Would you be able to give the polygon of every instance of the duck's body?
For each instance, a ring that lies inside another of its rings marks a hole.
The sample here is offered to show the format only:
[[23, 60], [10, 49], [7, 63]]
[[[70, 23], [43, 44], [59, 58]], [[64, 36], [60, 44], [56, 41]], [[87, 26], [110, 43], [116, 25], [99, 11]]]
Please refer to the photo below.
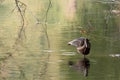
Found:
[[81, 54], [85, 55], [89, 54], [90, 50], [90, 46], [91, 48], [89, 40], [87, 38], [81, 37], [80, 38], [72, 40], [73, 41], [68, 42], [69, 45], [72, 45], [76, 47], [78, 52], [79, 53], [83, 53]]

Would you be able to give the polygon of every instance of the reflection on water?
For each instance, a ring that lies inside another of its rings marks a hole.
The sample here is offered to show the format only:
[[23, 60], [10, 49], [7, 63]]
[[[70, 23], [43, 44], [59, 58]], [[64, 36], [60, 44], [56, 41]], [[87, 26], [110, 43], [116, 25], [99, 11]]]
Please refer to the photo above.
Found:
[[68, 20], [73, 20], [75, 16], [76, 12], [76, 7], [77, 3], [76, 5], [76, 0], [67, 0], [67, 2], [64, 7], [65, 8], [64, 12], [65, 10], [65, 16], [66, 16]]
[[[16, 6], [15, 1], [18, 1], [18, 0], [0, 0], [0, 80], [87, 80], [116, 80], [120, 80], [120, 72], [119, 68], [120, 64], [120, 46], [119, 48], [120, 42], [120, 15], [119, 17], [120, 9], [120, 0], [100, 0], [102, 1], [94, 0], [20, 0]], [[71, 40], [80, 37], [85, 37], [90, 39], [92, 46], [90, 55], [86, 56], [90, 59], [85, 58], [81, 59], [81, 55], [75, 53], [77, 53], [75, 48], [67, 45], [67, 42]], [[68, 63], [73, 67], [70, 67], [67, 65]], [[17, 38], [17, 43], [15, 42]], [[25, 18], [20, 18], [23, 17]]]
[[88, 75], [89, 70], [90, 66], [90, 62], [88, 58], [82, 58], [84, 59], [80, 59], [75, 62], [77, 63], [73, 63], [73, 61], [70, 61], [68, 62], [69, 66], [70, 66], [78, 71], [81, 71], [79, 72], [83, 73], [83, 74], [86, 78]]

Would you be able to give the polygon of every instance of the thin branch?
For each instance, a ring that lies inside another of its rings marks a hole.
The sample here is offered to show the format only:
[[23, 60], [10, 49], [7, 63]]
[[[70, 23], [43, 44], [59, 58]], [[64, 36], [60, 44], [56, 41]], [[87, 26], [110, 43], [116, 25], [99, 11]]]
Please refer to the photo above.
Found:
[[[20, 30], [18, 34], [18, 39], [21, 39], [22, 35], [23, 32], [24, 36], [25, 38], [26, 36], [25, 35], [25, 31], [24, 27], [25, 23], [24, 14], [26, 9], [26, 5], [23, 3], [17, 0], [15, 0], [16, 6], [21, 17], [21, 26]], [[22, 10], [21, 6], [22, 8], [24, 5], [24, 9]]]
[[50, 50], [50, 42], [47, 30], [47, 25], [46, 24], [42, 24], [42, 26], [44, 30], [46, 37], [48, 43], [48, 47]]
[[44, 18], [45, 19], [45, 23], [43, 24], [42, 25], [43, 28], [48, 42], [48, 47], [50, 50], [50, 43], [48, 34], [47, 30], [47, 26], [46, 22], [47, 22], [48, 13], [50, 9], [50, 8], [52, 5], [52, 4], [51, 0], [49, 0], [48, 8], [47, 8]]
[[48, 8], [47, 8], [44, 19], [45, 19], [45, 24], [47, 22], [47, 18], [49, 10], [52, 5], [52, 4], [51, 0], [49, 0]]

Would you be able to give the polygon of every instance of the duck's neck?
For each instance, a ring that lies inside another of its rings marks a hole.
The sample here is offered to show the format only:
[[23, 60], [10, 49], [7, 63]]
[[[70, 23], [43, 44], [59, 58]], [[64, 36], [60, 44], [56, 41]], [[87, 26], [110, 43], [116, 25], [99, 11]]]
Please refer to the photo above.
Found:
[[84, 49], [85, 47], [85, 45], [77, 47], [77, 51], [78, 49], [79, 51]]

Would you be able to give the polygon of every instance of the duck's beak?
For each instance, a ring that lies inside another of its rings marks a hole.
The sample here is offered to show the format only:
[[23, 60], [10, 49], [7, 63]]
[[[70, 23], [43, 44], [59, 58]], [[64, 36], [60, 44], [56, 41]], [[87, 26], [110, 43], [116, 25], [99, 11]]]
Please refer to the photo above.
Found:
[[71, 45], [71, 42], [68, 42], [68, 45]]

